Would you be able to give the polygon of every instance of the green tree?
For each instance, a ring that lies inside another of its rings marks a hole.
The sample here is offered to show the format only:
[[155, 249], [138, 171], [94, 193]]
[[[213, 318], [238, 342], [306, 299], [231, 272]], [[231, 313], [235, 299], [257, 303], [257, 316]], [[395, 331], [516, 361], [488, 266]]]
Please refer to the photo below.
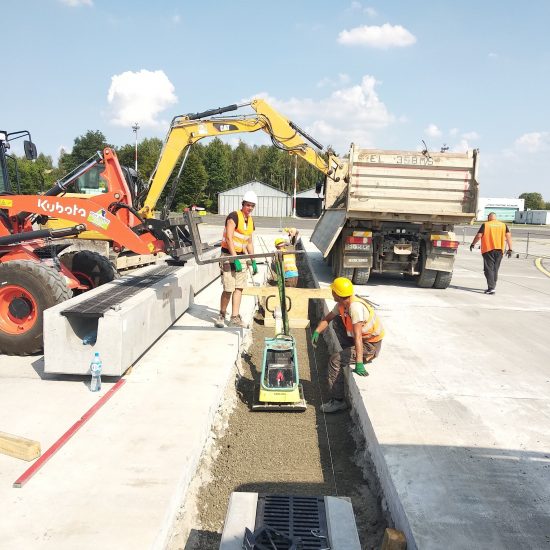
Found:
[[[157, 163], [162, 147], [162, 141], [157, 138], [149, 138], [141, 141], [138, 145], [138, 174], [145, 180], [149, 179]], [[135, 167], [135, 144], [127, 144], [117, 149], [117, 154], [120, 164], [124, 166]]]
[[208, 176], [207, 198], [211, 200], [216, 197], [218, 193], [230, 187], [230, 175], [231, 153], [231, 147], [223, 143], [220, 139], [216, 137], [205, 147], [203, 164]]
[[110, 147], [103, 133], [99, 130], [93, 131], [89, 130], [85, 135], [75, 138], [73, 148], [71, 153], [62, 152], [59, 161], [59, 166], [62, 170], [64, 174], [72, 170], [91, 157], [98, 151], [102, 151], [106, 147]]
[[525, 209], [529, 209], [534, 210], [543, 209], [545, 204], [543, 198], [541, 194], [537, 192], [531, 192], [527, 193], [523, 193], [518, 197], [525, 200]]
[[[207, 197], [205, 192], [208, 180], [208, 174], [201, 159], [201, 150], [194, 147], [190, 151], [179, 181], [173, 203], [177, 205], [176, 209], [180, 211], [184, 208], [194, 205], [202, 205]], [[177, 175], [177, 171], [174, 170], [173, 178]]]

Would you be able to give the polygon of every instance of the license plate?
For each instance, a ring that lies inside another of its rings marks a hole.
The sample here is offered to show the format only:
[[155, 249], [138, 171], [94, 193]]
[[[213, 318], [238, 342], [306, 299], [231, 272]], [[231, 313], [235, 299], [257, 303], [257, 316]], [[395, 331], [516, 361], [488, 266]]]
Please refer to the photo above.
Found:
[[370, 249], [370, 245], [368, 244], [346, 244], [345, 246], [345, 250], [365, 250], [365, 251]]

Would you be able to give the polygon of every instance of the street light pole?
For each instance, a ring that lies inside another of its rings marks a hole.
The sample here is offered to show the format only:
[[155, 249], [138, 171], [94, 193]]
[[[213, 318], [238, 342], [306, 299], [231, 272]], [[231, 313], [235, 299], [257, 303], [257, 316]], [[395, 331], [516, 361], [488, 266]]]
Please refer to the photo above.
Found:
[[296, 218], [296, 202], [297, 182], [297, 155], [295, 155], [294, 177], [294, 187], [293, 200], [293, 204], [292, 217]]
[[135, 134], [135, 170], [137, 173], [138, 169], [138, 131], [140, 128], [139, 124], [136, 122], [132, 127], [132, 129]]

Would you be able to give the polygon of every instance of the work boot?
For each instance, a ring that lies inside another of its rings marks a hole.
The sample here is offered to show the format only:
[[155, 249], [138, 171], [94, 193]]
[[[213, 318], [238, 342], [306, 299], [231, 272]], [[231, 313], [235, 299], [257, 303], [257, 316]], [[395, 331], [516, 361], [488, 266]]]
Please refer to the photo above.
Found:
[[495, 289], [487, 289], [484, 293], [486, 294], [493, 295], [495, 294]]
[[228, 326], [233, 327], [244, 328], [248, 328], [248, 326], [242, 319], [240, 315], [236, 315], [231, 317]]
[[321, 404], [321, 411], [325, 413], [333, 413], [339, 411], [344, 410], [348, 408], [348, 406], [345, 400], [331, 399], [329, 402]]
[[215, 327], [219, 328], [223, 328], [225, 325], [225, 313], [222, 313], [220, 312], [217, 318], [214, 323]]

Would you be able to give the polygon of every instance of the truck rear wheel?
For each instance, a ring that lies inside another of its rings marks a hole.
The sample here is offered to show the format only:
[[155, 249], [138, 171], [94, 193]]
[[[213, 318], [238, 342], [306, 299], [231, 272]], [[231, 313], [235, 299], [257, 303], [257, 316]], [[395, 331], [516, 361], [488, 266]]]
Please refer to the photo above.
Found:
[[[61, 261], [76, 277], [80, 282], [88, 286], [91, 290], [120, 277], [112, 263], [105, 257], [99, 253], [88, 250], [83, 250], [76, 252], [71, 252], [60, 257]], [[76, 290], [75, 295], [83, 291]]]
[[371, 268], [356, 268], [355, 271], [353, 278], [353, 283], [356, 284], [361, 285], [365, 285], [367, 284], [370, 277], [371, 272]]
[[52, 268], [31, 260], [12, 260], [0, 265], [0, 353], [16, 355], [26, 355], [38, 352], [43, 349], [43, 312], [47, 309], [70, 298], [73, 292], [68, 288], [62, 274]]
[[440, 289], [444, 289], [448, 288], [452, 279], [453, 272], [448, 272], [438, 271], [436, 277], [433, 288]]
[[423, 248], [421, 253], [420, 264], [420, 272], [416, 280], [417, 286], [421, 288], [432, 288], [435, 282], [438, 271], [429, 269], [425, 267], [426, 262], [426, 258], [425, 249]]

